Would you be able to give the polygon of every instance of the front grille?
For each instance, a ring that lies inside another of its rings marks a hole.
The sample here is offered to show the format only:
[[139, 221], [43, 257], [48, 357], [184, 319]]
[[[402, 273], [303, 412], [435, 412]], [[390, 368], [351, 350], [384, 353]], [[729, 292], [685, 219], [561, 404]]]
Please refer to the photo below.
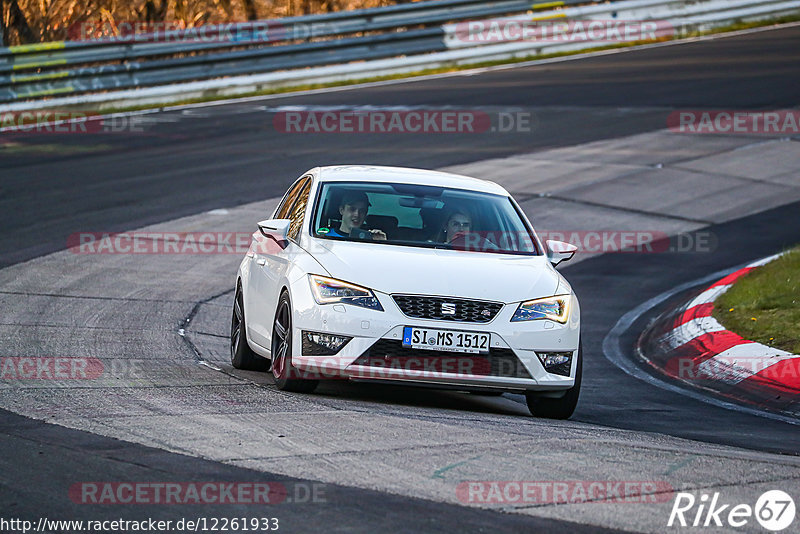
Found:
[[[410, 295], [393, 295], [393, 299], [404, 314], [409, 317], [415, 318], [441, 320], [458, 322], [489, 323], [499, 312], [504, 304], [495, 302], [442, 297]], [[445, 313], [449, 311], [453, 313]]]
[[469, 375], [531, 379], [531, 375], [510, 348], [491, 348], [489, 354], [472, 354], [444, 351], [433, 351], [403, 347], [400, 341], [381, 339], [352, 363], [356, 365], [411, 371], [430, 371]]

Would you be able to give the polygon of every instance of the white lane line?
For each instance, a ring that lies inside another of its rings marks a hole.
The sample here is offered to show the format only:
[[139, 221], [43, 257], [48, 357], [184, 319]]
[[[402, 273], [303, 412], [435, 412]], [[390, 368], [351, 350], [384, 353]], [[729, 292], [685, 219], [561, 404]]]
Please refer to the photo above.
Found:
[[[206, 360], [199, 360], [198, 365], [209, 368], [211, 370], [220, 372], [224, 370], [223, 369]], [[225, 374], [229, 374], [231, 373], [227, 373]]]
[[688, 397], [698, 401], [718, 407], [763, 418], [800, 426], [800, 420], [783, 415], [767, 412], [715, 398], [676, 383], [667, 382], [648, 373], [634, 362], [632, 358], [626, 356], [621, 344], [621, 337], [633, 324], [638, 318], [651, 309], [677, 294], [681, 292], [719, 279], [746, 266], [742, 265], [732, 269], [725, 269], [675, 287], [642, 303], [622, 316], [606, 336], [602, 343], [603, 354], [610, 362], [627, 374], [658, 388]]
[[779, 253], [757, 261], [747, 265], [748, 268], [754, 268], [762, 266], [770, 262], [775, 260], [784, 254], [783, 253]]

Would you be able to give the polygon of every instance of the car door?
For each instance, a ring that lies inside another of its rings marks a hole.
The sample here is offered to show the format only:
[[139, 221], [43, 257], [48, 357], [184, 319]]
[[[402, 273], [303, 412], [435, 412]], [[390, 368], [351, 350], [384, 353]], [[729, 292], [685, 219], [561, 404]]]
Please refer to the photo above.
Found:
[[271, 348], [272, 327], [282, 283], [293, 259], [300, 252], [298, 240], [310, 192], [312, 180], [310, 176], [303, 176], [292, 186], [275, 212], [274, 219], [291, 219], [291, 223], [288, 235], [289, 241], [282, 246], [259, 232], [254, 233], [251, 250], [253, 264], [250, 270], [251, 298], [250, 306], [246, 306], [245, 312], [247, 319], [248, 333], [253, 341], [266, 348]]

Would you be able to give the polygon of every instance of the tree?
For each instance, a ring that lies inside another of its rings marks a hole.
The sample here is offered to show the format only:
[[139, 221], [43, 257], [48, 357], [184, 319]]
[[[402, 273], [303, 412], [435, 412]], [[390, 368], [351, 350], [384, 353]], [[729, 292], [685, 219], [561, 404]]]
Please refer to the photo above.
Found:
[[34, 43], [39, 41], [38, 37], [31, 28], [25, 15], [18, 3], [18, 0], [8, 0], [8, 9], [6, 9], [5, 0], [0, 0], [0, 5], [1, 23], [0, 31], [2, 31], [3, 46], [8, 46], [13, 43]]

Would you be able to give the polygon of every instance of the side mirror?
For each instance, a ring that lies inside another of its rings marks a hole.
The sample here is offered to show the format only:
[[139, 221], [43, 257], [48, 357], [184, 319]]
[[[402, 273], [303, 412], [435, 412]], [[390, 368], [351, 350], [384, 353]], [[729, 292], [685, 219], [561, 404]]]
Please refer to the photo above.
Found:
[[288, 232], [292, 221], [288, 219], [268, 219], [257, 223], [259, 230], [264, 236], [272, 239], [281, 244], [288, 241]]
[[547, 240], [546, 243], [548, 258], [553, 266], [555, 266], [564, 261], [570, 260], [574, 255], [578, 249], [578, 247], [570, 243], [559, 241]]

